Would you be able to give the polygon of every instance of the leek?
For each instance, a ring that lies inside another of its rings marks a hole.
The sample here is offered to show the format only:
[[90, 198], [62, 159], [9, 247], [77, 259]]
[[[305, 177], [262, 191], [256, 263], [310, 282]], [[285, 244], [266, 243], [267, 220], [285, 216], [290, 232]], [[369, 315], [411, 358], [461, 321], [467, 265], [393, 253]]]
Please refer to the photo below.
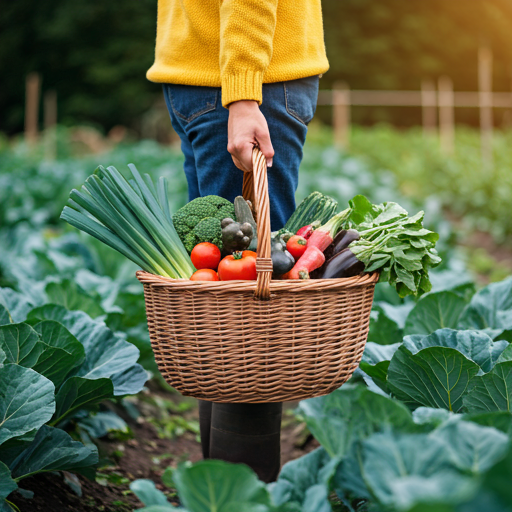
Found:
[[141, 176], [134, 165], [130, 163], [131, 179], [127, 180], [115, 167], [104, 168], [100, 166], [85, 182], [80, 191], [73, 189], [61, 215], [63, 220], [103, 242], [133, 261], [143, 270], [156, 274], [177, 279], [188, 279], [195, 270], [189, 256], [174, 227], [169, 208], [166, 179], [161, 176], [156, 185], [148, 174]]

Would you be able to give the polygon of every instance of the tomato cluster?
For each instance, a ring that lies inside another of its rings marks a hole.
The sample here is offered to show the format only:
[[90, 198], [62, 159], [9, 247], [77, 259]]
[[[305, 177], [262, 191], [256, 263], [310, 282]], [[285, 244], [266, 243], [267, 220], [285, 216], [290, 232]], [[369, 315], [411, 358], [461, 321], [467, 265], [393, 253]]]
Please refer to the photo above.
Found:
[[195, 246], [191, 254], [191, 259], [193, 264], [198, 270], [191, 276], [190, 280], [199, 281], [256, 280], [256, 271], [256, 252], [245, 250], [247, 251], [236, 252], [221, 259], [221, 252], [218, 247], [211, 243], [205, 242]]

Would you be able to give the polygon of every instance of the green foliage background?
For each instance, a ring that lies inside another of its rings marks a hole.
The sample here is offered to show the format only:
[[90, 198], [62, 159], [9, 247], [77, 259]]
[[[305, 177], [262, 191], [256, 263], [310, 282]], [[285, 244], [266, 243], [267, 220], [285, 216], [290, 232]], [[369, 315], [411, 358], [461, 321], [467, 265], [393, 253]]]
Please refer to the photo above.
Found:
[[22, 0], [3, 4], [0, 15], [0, 67], [4, 71], [0, 93], [0, 131], [11, 133], [22, 130], [24, 110], [24, 82], [27, 72], [38, 71], [43, 77], [42, 90], [56, 89], [58, 96], [59, 122], [67, 125], [91, 123], [107, 129], [116, 124], [131, 125], [152, 103], [161, 88], [145, 80], [145, 72], [153, 62], [157, 0], [126, 0], [122, 2], [106, 2], [99, 0], [76, 0], [72, 2], [64, 0]]
[[[43, 90], [57, 89], [59, 101], [59, 122], [66, 124], [92, 123], [106, 130], [119, 123], [137, 129], [140, 117], [160, 95], [160, 87], [147, 81], [144, 76], [153, 59], [156, 24], [157, 0], [125, 0], [121, 3], [96, 0], [38, 0], [18, 0], [4, 3], [0, 12], [0, 67], [3, 71], [0, 93], [0, 130], [12, 134], [23, 128], [24, 81], [27, 73], [37, 71], [43, 75]], [[495, 56], [494, 79], [496, 90], [509, 90], [512, 59], [512, 40], [509, 27], [512, 21], [512, 0], [433, 0], [412, 2], [408, 0], [323, 0], [326, 46], [332, 69], [322, 78], [322, 88], [328, 88], [335, 80], [345, 80], [354, 88], [381, 89], [419, 89], [421, 77], [437, 77], [445, 73], [453, 77], [457, 90], [474, 90], [477, 86], [477, 49], [482, 40], [491, 45]], [[420, 112], [415, 109], [356, 109], [355, 122], [390, 121], [399, 124], [418, 123]], [[476, 122], [476, 112], [462, 112], [460, 121]], [[321, 111], [319, 115], [328, 120], [328, 113]]]

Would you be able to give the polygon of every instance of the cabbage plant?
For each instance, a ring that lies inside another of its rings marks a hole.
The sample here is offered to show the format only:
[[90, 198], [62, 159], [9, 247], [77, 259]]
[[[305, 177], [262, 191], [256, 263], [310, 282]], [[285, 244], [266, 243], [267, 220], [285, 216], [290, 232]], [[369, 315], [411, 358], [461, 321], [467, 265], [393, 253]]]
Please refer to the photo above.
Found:
[[103, 400], [138, 393], [148, 378], [146, 372], [137, 362], [140, 353], [134, 345], [118, 337], [101, 320], [95, 320], [82, 311], [70, 311], [61, 305], [47, 304], [34, 309], [21, 294], [8, 289], [0, 289], [2, 302], [0, 306], [0, 500], [6, 499], [17, 487], [20, 480], [38, 473], [59, 470], [70, 470], [92, 476], [98, 459], [97, 449], [74, 440], [62, 429], [76, 413], [91, 410]]

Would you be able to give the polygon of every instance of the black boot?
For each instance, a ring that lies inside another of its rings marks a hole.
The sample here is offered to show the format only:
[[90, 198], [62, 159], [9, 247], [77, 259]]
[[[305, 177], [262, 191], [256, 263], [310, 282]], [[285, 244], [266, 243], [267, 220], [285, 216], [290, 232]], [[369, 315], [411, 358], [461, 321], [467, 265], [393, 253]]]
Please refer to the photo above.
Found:
[[210, 442], [210, 457], [234, 463], [244, 463], [253, 469], [261, 480], [268, 483], [276, 480], [280, 470], [280, 436], [282, 409], [282, 403], [248, 404], [224, 404], [214, 403], [212, 408]]
[[200, 436], [203, 456], [204, 460], [210, 458], [210, 433], [212, 410], [212, 402], [198, 400], [199, 408], [199, 416]]

